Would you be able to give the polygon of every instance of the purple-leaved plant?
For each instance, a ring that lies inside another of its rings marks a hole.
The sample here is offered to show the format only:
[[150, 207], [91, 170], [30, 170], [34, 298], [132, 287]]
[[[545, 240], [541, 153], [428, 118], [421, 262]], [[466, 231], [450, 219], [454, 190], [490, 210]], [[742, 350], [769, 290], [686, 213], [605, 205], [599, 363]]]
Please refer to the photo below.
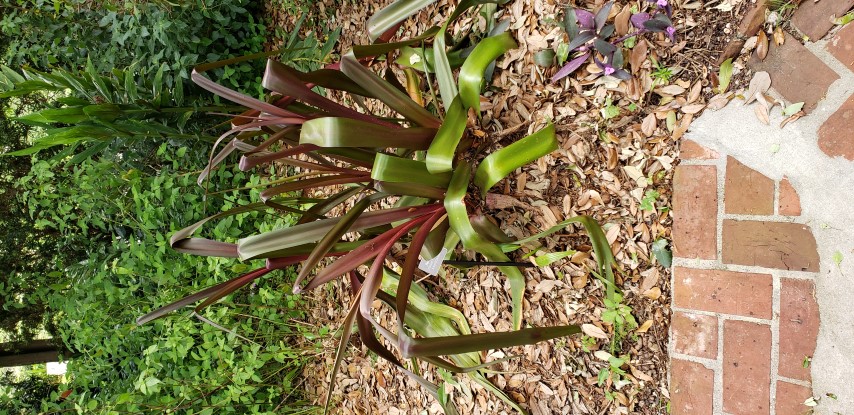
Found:
[[671, 41], [675, 41], [675, 30], [671, 20], [672, 8], [668, 0], [644, 0], [655, 4], [655, 8], [650, 12], [643, 12], [635, 13], [630, 17], [630, 21], [637, 31], [612, 41], [607, 40], [615, 33], [615, 25], [605, 23], [614, 4], [613, 0], [607, 3], [594, 14], [585, 10], [568, 7], [565, 12], [564, 23], [564, 28], [568, 35], [570, 42], [568, 46], [570, 55], [575, 55], [552, 77], [551, 81], [555, 82], [573, 73], [586, 63], [592, 57], [595, 64], [602, 69], [601, 75], [612, 76], [619, 79], [630, 79], [631, 75], [623, 67], [624, 61], [622, 48], [618, 45], [628, 39], [649, 32], [665, 33]]

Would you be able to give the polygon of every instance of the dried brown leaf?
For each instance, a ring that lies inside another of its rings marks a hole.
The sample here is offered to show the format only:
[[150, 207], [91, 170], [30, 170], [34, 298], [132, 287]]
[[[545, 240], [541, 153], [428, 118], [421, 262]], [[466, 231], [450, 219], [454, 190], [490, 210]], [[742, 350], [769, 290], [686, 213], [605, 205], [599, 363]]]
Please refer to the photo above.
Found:
[[761, 60], [765, 59], [768, 53], [769, 45], [769, 40], [767, 36], [763, 30], [758, 33], [757, 40], [756, 53], [757, 57]]
[[687, 103], [689, 104], [693, 103], [698, 100], [702, 91], [702, 84], [700, 81], [696, 81], [698, 82], [695, 82], [688, 95]]
[[785, 35], [782, 29], [782, 26], [778, 26], [773, 33], [773, 37], [775, 45], [779, 46], [785, 43]]
[[661, 294], [661, 289], [658, 287], [654, 287], [644, 292], [643, 293], [644, 296], [653, 300], [656, 300], [660, 298]]
[[629, 61], [632, 69], [632, 73], [637, 73], [642, 67], [648, 56], [648, 46], [646, 40], [639, 40], [631, 52]]
[[770, 125], [770, 121], [769, 117], [768, 110], [765, 106], [760, 104], [753, 106], [755, 114], [760, 121], [766, 125]]
[[781, 122], [780, 126], [781, 130], [786, 125], [791, 122], [795, 121], [800, 118], [806, 115], [804, 111], [800, 111], [788, 117], [784, 120]]
[[621, 12], [616, 16], [614, 21], [616, 32], [618, 36], [623, 36], [629, 33], [630, 27], [631, 8], [629, 4], [623, 7]]
[[642, 123], [641, 129], [643, 133], [647, 138], [653, 135], [657, 127], [657, 121], [654, 113], [651, 113], [645, 117]]
[[654, 322], [650, 319], [644, 322], [636, 331], [636, 333], [646, 333], [651, 327], [653, 323]]
[[706, 106], [703, 104], [696, 104], [692, 105], [688, 105], [681, 108], [681, 111], [686, 114], [695, 114], [699, 112], [705, 108]]
[[760, 72], [756, 72], [751, 80], [746, 97], [745, 105], [751, 103], [757, 98], [757, 94], [763, 94], [771, 87], [771, 79], [769, 73], [764, 71]]
[[583, 324], [581, 328], [584, 334], [591, 337], [601, 339], [609, 339], [608, 335], [600, 328], [592, 324]]

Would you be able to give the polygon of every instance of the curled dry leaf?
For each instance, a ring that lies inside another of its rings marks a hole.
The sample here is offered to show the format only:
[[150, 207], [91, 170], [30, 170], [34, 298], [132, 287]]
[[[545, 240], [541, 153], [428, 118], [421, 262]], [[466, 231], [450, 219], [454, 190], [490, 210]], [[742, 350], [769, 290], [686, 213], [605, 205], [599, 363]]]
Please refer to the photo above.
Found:
[[786, 125], [791, 122], [795, 121], [800, 118], [807, 114], [803, 111], [798, 111], [798, 112], [788, 117], [784, 120], [781, 122], [780, 126], [781, 130]]
[[590, 337], [607, 340], [609, 338], [607, 334], [599, 327], [592, 324], [583, 324], [581, 328], [582, 328], [583, 333]]
[[770, 125], [770, 121], [767, 107], [764, 105], [753, 105], [755, 114], [760, 121], [766, 125]]
[[769, 46], [769, 40], [767, 36], [764, 31], [760, 31], [757, 36], [756, 55], [760, 60], [764, 60], [768, 54]]
[[756, 47], [758, 38], [756, 37], [758, 36], [755, 36], [751, 37], [745, 41], [742, 47], [743, 51], [751, 51]]
[[678, 127], [674, 129], [672, 136], [673, 140], [677, 140], [683, 136], [688, 130], [693, 119], [693, 114], [688, 114], [684, 115], [680, 122]]
[[763, 94], [771, 87], [771, 79], [768, 72], [761, 71], [763, 72], [756, 72], [751, 80], [746, 97], [745, 105], [749, 104], [756, 99], [758, 94]]

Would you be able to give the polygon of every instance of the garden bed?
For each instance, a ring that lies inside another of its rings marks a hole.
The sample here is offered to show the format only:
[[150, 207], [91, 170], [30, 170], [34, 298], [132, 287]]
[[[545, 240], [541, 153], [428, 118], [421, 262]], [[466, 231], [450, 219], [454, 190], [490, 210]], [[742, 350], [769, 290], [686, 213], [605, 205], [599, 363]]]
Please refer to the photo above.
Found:
[[[655, 259], [653, 244], [658, 240], [670, 241], [670, 197], [673, 166], [677, 164], [680, 138], [711, 96], [718, 52], [724, 48], [745, 5], [739, 4], [725, 12], [707, 9], [701, 2], [684, 1], [674, 5], [675, 44], [660, 33], [639, 39], [627, 56], [633, 79], [620, 83], [594, 74], [600, 70], [593, 64], [554, 84], [548, 80], [559, 68], [535, 65], [534, 54], [566, 40], [559, 23], [563, 8], [547, 0], [517, 0], [500, 8], [499, 20], [510, 19], [510, 31], [521, 46], [499, 60], [478, 125], [484, 136], [476, 146], [503, 146], [542, 127], [548, 119], [556, 123], [560, 149], [516, 172], [495, 188], [483, 209], [493, 212], [505, 232], [518, 238], [542, 231], [569, 217], [584, 214], [601, 221], [623, 275], [616, 276], [636, 324], [616, 341], [577, 336], [520, 348], [495, 351], [484, 359], [493, 360], [512, 354], [521, 356], [498, 365], [489, 379], [536, 414], [566, 413], [581, 414], [629, 413], [652, 414], [668, 413], [667, 350], [670, 315], [670, 271]], [[572, 249], [578, 252], [547, 267], [528, 269], [523, 321], [532, 326], [591, 323], [614, 339], [614, 325], [603, 321], [603, 313], [620, 311], [603, 303], [604, 286], [591, 276], [590, 242], [580, 227], [544, 239], [541, 253]], [[441, 413], [438, 403], [394, 366], [363, 349], [352, 348], [335, 382], [334, 407], [345, 413]], [[489, 268], [449, 270], [440, 284], [430, 277], [421, 284], [437, 299], [462, 311], [475, 333], [510, 330], [510, 298], [505, 279]], [[366, 18], [387, 2], [370, 7], [326, 0], [315, 2], [307, 18], [342, 30], [336, 52], [346, 52], [353, 44], [367, 44]], [[313, 311], [310, 322], [337, 328], [350, 300], [349, 286], [335, 283], [312, 294]], [[509, 413], [513, 410], [462, 375], [452, 393], [462, 414]], [[321, 403], [326, 394], [337, 339], [327, 340], [328, 353], [304, 370], [306, 391]], [[413, 37], [442, 22], [450, 7], [442, 0], [403, 24], [403, 37]], [[608, 375], [609, 363], [596, 355], [597, 349], [629, 358], [622, 376], [599, 376], [604, 369]], [[280, 14], [277, 23], [287, 31], [295, 25], [295, 18]], [[440, 383], [441, 375], [423, 364], [425, 379]], [[628, 9], [633, 3], [619, 1], [611, 16]], [[381, 315], [381, 323], [394, 327], [393, 315]], [[461, 19], [459, 25], [471, 24], [471, 20]]]

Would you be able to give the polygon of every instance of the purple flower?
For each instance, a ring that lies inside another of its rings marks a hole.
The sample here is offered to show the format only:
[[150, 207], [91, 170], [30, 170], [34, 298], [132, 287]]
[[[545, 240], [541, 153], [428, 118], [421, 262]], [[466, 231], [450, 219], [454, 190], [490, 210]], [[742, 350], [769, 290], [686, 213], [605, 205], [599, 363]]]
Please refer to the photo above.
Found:
[[[602, 75], [611, 76], [623, 80], [627, 80], [631, 78], [631, 75], [626, 71], [622, 69], [615, 68], [610, 62], [606, 63], [601, 61], [594, 56], [594, 62], [599, 68], [603, 70]], [[613, 59], [613, 55], [610, 58], [611, 62]]]
[[665, 32], [672, 42], [675, 42], [675, 34], [676, 30], [674, 27], [670, 26], [665, 29]]
[[646, 1], [651, 3], [655, 3], [658, 8], [664, 9], [665, 12], [668, 17], [672, 16], [672, 6], [670, 5], [668, 0], [646, 0]]

